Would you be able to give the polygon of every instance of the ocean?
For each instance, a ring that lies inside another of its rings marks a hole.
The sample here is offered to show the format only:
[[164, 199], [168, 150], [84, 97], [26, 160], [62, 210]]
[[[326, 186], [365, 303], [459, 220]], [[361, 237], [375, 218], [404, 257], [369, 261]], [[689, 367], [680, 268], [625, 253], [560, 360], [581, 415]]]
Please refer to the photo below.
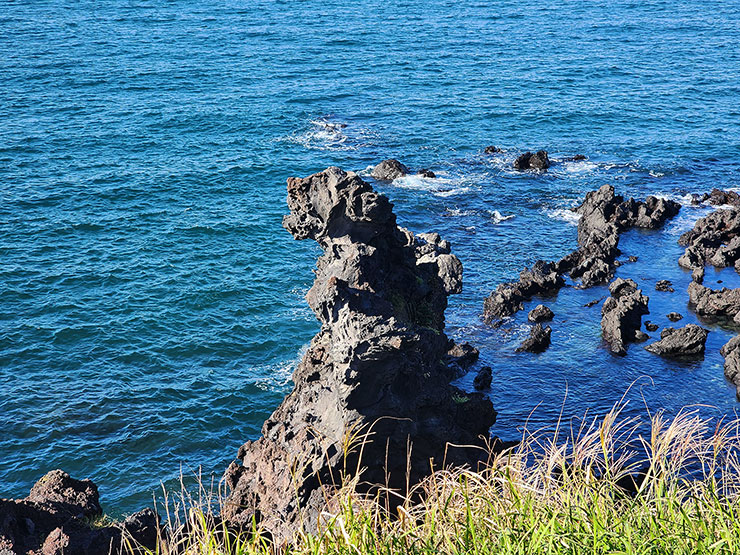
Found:
[[[494, 374], [490, 396], [500, 416], [491, 433], [516, 440], [523, 426], [541, 427], [601, 414], [624, 397], [626, 417], [693, 409], [715, 418], [736, 415], [735, 389], [724, 379], [719, 349], [735, 332], [712, 325], [704, 360], [671, 363], [632, 344], [625, 359], [611, 356], [600, 341], [599, 308], [582, 306], [607, 294], [605, 287], [566, 289], [547, 303], [555, 312], [551, 348], [541, 356], [512, 352], [527, 333], [526, 310], [496, 330], [481, 322], [483, 298], [537, 259], [557, 259], [576, 248], [576, 222], [570, 209], [588, 192], [608, 182], [625, 196], [661, 195], [684, 203], [680, 215], [660, 231], [624, 233], [619, 247], [640, 260], [620, 267], [617, 276], [634, 278], [650, 298], [650, 320], [665, 326], [670, 310], [685, 315], [679, 325], [699, 321], [686, 305], [689, 274], [677, 267], [678, 236], [712, 208], [690, 205], [690, 193], [740, 187], [740, 3], [721, 0], [710, 5], [696, 0], [591, 2], [378, 1], [74, 2], [0, 2], [0, 452], [0, 497], [23, 497], [42, 474], [57, 467], [98, 484], [107, 514], [124, 515], [151, 503], [153, 493], [178, 487], [180, 474], [215, 484], [243, 441], [259, 437], [261, 424], [291, 388], [290, 374], [319, 325], [304, 300], [319, 249], [313, 242], [295, 242], [281, 226], [288, 176], [305, 176], [333, 165], [369, 176], [369, 168], [387, 157], [436, 174], [434, 180], [413, 176], [374, 185], [394, 202], [399, 223], [415, 232], [439, 231], [465, 265], [464, 292], [450, 300], [447, 334], [476, 345]], [[516, 172], [511, 164], [519, 153], [545, 148], [555, 162], [548, 172]], [[706, 283], [740, 287], [735, 270], [708, 270]], [[675, 294], [654, 292], [656, 280], [673, 280]], [[497, 155], [482, 153], [487, 144], [504, 149]], [[472, 374], [459, 379], [461, 387], [472, 388]], [[587, 160], [565, 161], [578, 153]]]

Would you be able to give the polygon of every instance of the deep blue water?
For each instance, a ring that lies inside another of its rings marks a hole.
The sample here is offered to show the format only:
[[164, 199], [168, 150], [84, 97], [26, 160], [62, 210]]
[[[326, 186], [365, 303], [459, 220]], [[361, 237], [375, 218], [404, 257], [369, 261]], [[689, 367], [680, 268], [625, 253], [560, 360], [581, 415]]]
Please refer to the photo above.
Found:
[[[414, 168], [432, 168], [438, 180], [407, 179], [378, 187], [394, 201], [400, 223], [415, 231], [437, 231], [451, 241], [465, 268], [465, 292], [452, 300], [448, 320], [451, 336], [474, 342], [495, 371], [491, 395], [500, 417], [492, 432], [511, 440], [529, 417], [531, 426], [554, 423], [565, 399], [565, 416], [604, 412], [630, 388], [628, 414], [704, 403], [710, 415], [732, 414], [739, 405], [724, 379], [719, 348], [733, 333], [712, 326], [704, 361], [671, 364], [634, 345], [623, 360], [610, 356], [600, 343], [599, 308], [581, 307], [606, 291], [565, 289], [551, 304], [556, 313], [552, 348], [541, 356], [512, 354], [527, 332], [524, 312], [497, 331], [479, 321], [484, 295], [538, 258], [556, 258], [575, 248], [575, 228], [566, 211], [587, 191], [609, 182], [625, 195], [661, 194], [680, 199], [688, 193], [740, 186], [740, 5], [736, 2], [663, 1], [559, 2], [409, 0], [401, 2], [51, 2], [0, 2], [0, 453], [0, 497], [23, 496], [41, 474], [57, 466], [98, 483], [107, 513], [122, 514], [148, 503], [161, 481], [174, 485], [180, 472], [219, 476], [244, 440], [257, 437], [262, 422], [289, 389], [290, 370], [319, 326], [303, 300], [318, 249], [308, 242], [295, 242], [281, 227], [287, 177], [307, 175], [330, 165], [360, 171], [392, 155]], [[636, 279], [650, 296], [651, 320], [665, 326], [671, 309], [697, 321], [686, 307], [687, 275], [677, 267], [677, 236], [710, 209], [686, 207], [664, 232], [630, 232], [622, 238], [622, 249], [641, 258], [617, 274]], [[556, 164], [547, 174], [514, 173], [509, 166], [518, 152], [543, 147], [556, 159], [582, 152], [589, 161]], [[707, 278], [740, 287], [740, 277], [728, 269]], [[677, 293], [656, 293], [654, 281], [673, 279]], [[488, 143], [506, 149], [493, 158], [481, 154]]]

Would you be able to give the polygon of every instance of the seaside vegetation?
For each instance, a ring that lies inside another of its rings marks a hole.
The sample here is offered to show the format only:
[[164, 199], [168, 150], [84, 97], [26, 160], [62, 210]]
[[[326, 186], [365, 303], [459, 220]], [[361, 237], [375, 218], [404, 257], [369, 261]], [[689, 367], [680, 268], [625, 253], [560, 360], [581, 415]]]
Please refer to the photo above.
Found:
[[697, 412], [686, 411], [670, 419], [660, 413], [641, 419], [622, 417], [618, 406], [603, 417], [578, 420], [578, 424], [559, 424], [554, 430], [524, 431], [519, 445], [500, 453], [491, 453], [487, 465], [476, 471], [461, 469], [438, 470], [408, 492], [400, 504], [392, 502], [398, 492], [379, 491], [371, 496], [358, 494], [359, 478], [345, 479], [332, 501], [318, 533], [300, 535], [291, 546], [274, 546], [259, 533], [232, 534], [214, 515], [218, 512], [218, 497], [202, 487], [196, 497], [184, 492], [175, 503], [167, 502], [167, 535], [156, 552], [144, 551], [147, 555], [183, 553], [196, 555], [263, 554], [323, 555], [466, 554], [727, 554], [740, 552], [740, 421], [703, 419]]

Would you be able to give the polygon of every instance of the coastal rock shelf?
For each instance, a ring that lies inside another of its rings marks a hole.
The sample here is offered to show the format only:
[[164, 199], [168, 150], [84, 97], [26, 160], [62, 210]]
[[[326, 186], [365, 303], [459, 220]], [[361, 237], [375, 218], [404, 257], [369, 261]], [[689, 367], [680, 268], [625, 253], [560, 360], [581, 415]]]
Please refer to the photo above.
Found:
[[315, 280], [306, 298], [322, 326], [293, 375], [294, 388], [263, 426], [261, 439], [243, 445], [224, 476], [231, 491], [222, 515], [234, 525], [251, 526], [254, 519], [278, 541], [288, 540], [301, 527], [313, 531], [334, 485], [360, 474], [361, 482], [402, 489], [427, 475], [432, 464], [475, 464], [482, 452], [474, 447], [448, 448], [448, 443], [482, 447], [496, 416], [492, 403], [480, 393], [467, 394], [449, 384], [459, 370], [450, 357], [466, 354], [466, 348], [452, 351], [444, 330], [447, 296], [462, 291], [462, 264], [450, 251], [450, 245], [436, 234], [414, 234], [397, 226], [391, 203], [358, 176], [333, 167], [305, 179], [288, 179], [288, 203], [290, 210], [282, 225], [297, 239], [314, 239], [324, 251], [318, 261]]

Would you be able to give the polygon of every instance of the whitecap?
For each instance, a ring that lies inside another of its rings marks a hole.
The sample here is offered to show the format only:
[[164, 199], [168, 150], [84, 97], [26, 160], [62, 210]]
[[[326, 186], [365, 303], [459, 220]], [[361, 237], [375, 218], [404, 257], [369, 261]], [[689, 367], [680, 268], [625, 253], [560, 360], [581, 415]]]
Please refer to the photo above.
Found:
[[453, 209], [447, 208], [443, 214], [443, 216], [450, 217], [466, 217], [473, 216], [477, 214], [477, 210], [464, 210], [456, 208]]
[[497, 210], [491, 210], [493, 211], [488, 211], [491, 216], [491, 221], [496, 224], [515, 218], [515, 215], [503, 215]]
[[549, 217], [563, 221], [571, 225], [577, 226], [580, 219], [581, 215], [575, 212], [570, 209], [564, 208], [559, 208], [555, 209], [547, 210], [546, 212]]
[[296, 356], [289, 360], [251, 368], [254, 375], [261, 376], [254, 380], [254, 385], [264, 391], [282, 391], [289, 383], [296, 368], [305, 355], [308, 349], [310, 344], [307, 343], [300, 348]]

